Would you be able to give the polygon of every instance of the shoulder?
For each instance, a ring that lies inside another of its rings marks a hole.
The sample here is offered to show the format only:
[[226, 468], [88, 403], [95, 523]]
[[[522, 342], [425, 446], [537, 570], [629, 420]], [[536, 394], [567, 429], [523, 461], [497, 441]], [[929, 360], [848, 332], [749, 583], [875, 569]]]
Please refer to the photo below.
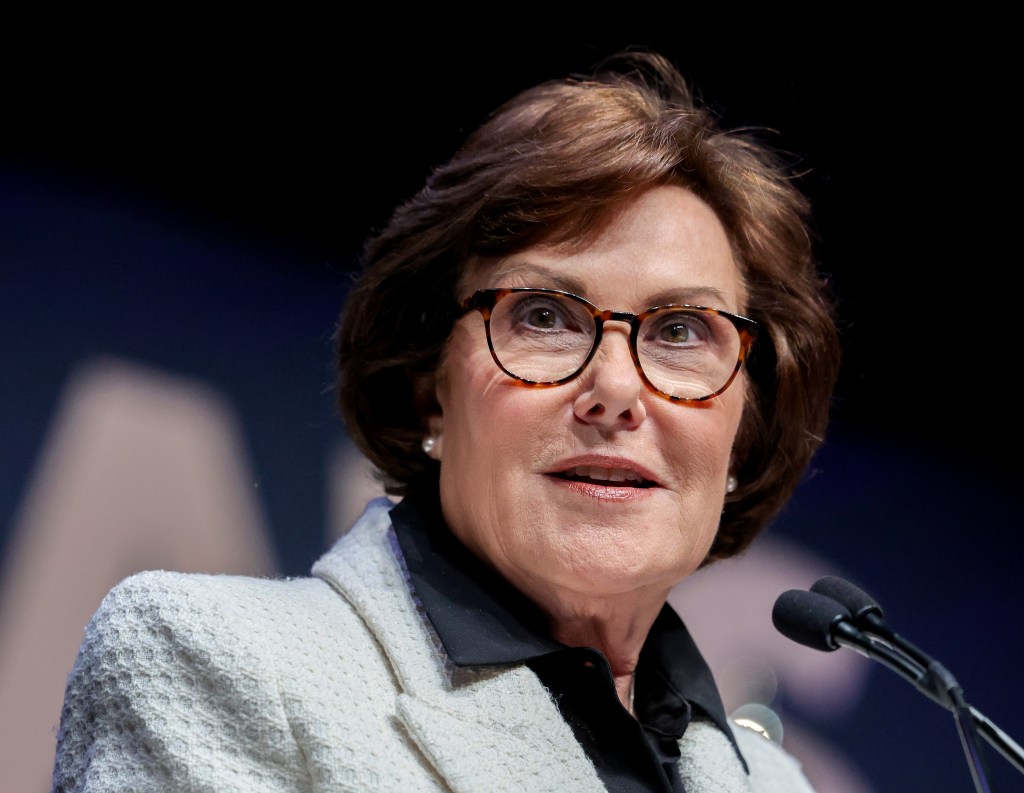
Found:
[[264, 654], [257, 637], [270, 625], [287, 623], [288, 613], [301, 611], [303, 601], [323, 599], [315, 590], [324, 588], [313, 579], [271, 579], [226, 575], [147, 571], [131, 575], [114, 586], [106, 595], [86, 627], [84, 639], [79, 651], [79, 663], [88, 661], [110, 671], [146, 668], [155, 676], [164, 672], [170, 677], [172, 668], [187, 664], [212, 665], [224, 669], [238, 668], [238, 662], [226, 662], [229, 657], [255, 658]]
[[[393, 720], [395, 676], [379, 642], [337, 582], [316, 574], [292, 579], [158, 571], [133, 573], [110, 589], [90, 619], [67, 683], [58, 734], [54, 779], [71, 789], [85, 777], [139, 780], [124, 789], [178, 789], [171, 781], [191, 780], [181, 788], [192, 790], [197, 760], [221, 781], [209, 788], [249, 789], [237, 781], [255, 776], [284, 780], [289, 789], [307, 789], [310, 764], [322, 769], [338, 766], [337, 752], [350, 752], [350, 734], [375, 723], [384, 734]], [[387, 549], [387, 503], [377, 503], [360, 527], [348, 533], [358, 559], [373, 558], [372, 549]], [[380, 599], [392, 581], [370, 573], [360, 565], [357, 577], [367, 579], [368, 598]], [[227, 773], [233, 784], [220, 784]]]
[[329, 623], [334, 631], [342, 632], [357, 620], [349, 603], [325, 581], [316, 577], [284, 578], [260, 578], [233, 575], [148, 571], [127, 576], [107, 593], [86, 628], [82, 651], [105, 649], [109, 662], [129, 664], [143, 651], [149, 666], [163, 658], [176, 664], [183, 662], [182, 649], [193, 662], [204, 662], [214, 652], [222, 659], [236, 656], [247, 660], [217, 666], [224, 668], [263, 663], [288, 645], [304, 643], [310, 652], [327, 632], [322, 627]]
[[122, 629], [146, 629], [158, 633], [172, 625], [194, 633], [206, 628], [232, 633], [235, 625], [246, 625], [273, 617], [280, 612], [286, 612], [305, 601], [322, 599], [326, 589], [315, 578], [276, 579], [217, 574], [203, 574], [160, 571], [146, 571], [131, 575], [120, 582], [107, 593], [93, 617], [87, 632]]
[[[327, 681], [342, 691], [358, 690], [355, 685], [368, 678], [378, 686], [387, 681], [383, 662], [373, 662], [377, 649], [350, 605], [329, 584], [317, 578], [278, 579], [155, 571], [131, 574], [110, 590], [89, 622], [66, 686], [58, 736], [54, 778], [71, 784], [91, 774], [105, 780], [136, 778], [143, 781], [124, 789], [179, 789], [168, 781], [192, 779], [196, 760], [219, 779], [222, 775], [279, 777], [296, 790], [306, 789], [307, 759], [295, 739], [313, 724], [331, 723], [332, 713], [306, 713], [301, 703], [316, 702]], [[342, 663], [346, 653], [363, 660], [362, 666]], [[210, 789], [243, 786], [210, 784]]]
[[264, 619], [261, 605], [273, 602], [272, 591], [286, 604], [297, 586], [289, 582], [236, 576], [150, 571], [131, 575], [110, 589], [89, 623], [67, 682], [58, 735], [54, 777], [56, 789], [73, 788], [89, 776], [120, 790], [115, 781], [132, 780], [124, 789], [178, 789], [178, 782], [190, 776], [188, 756], [204, 757], [209, 768], [228, 766], [220, 761], [227, 756], [247, 773], [259, 765], [239, 762], [233, 715], [244, 709], [250, 715], [246, 723], [258, 724], [262, 755], [275, 772], [289, 779], [302, 780], [302, 760], [288, 742], [289, 729], [277, 682], [277, 661], [269, 649], [274, 643], [258, 626], [286, 621]]
[[748, 764], [753, 790], [757, 793], [814, 793], [814, 789], [806, 777], [798, 760], [786, 751], [777, 743], [756, 730], [733, 723], [732, 729], [741, 752]]

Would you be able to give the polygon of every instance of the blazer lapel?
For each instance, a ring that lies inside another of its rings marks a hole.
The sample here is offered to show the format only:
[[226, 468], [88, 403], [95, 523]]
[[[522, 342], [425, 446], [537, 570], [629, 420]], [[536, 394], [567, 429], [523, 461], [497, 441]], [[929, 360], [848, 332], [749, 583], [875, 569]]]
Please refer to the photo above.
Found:
[[524, 790], [557, 793], [580, 793], [606, 790], [541, 681], [526, 667], [457, 669], [449, 662], [435, 634], [413, 599], [387, 514], [393, 504], [382, 497], [371, 502], [358, 522], [313, 566], [313, 573], [328, 581], [351, 602], [385, 650], [401, 688], [396, 703], [396, 713], [422, 752], [455, 793], [520, 793]]
[[523, 791], [556, 793], [597, 792], [605, 789], [591, 764], [539, 680], [525, 667], [515, 667], [494, 672], [443, 697], [402, 695], [399, 699], [399, 715], [420, 747], [452, 788], [459, 793], [519, 793]]

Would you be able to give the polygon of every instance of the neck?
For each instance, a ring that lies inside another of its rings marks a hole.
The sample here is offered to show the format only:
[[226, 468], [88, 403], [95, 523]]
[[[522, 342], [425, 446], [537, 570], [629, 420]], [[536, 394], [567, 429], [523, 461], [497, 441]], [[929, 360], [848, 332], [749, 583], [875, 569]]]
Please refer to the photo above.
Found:
[[573, 610], [563, 610], [556, 613], [548, 611], [552, 636], [565, 645], [592, 647], [602, 652], [609, 661], [620, 701], [629, 713], [633, 714], [633, 696], [634, 676], [640, 653], [649, 633], [650, 629], [665, 603], [665, 597], [640, 603], [623, 604], [619, 599], [588, 601], [585, 607], [578, 603]]

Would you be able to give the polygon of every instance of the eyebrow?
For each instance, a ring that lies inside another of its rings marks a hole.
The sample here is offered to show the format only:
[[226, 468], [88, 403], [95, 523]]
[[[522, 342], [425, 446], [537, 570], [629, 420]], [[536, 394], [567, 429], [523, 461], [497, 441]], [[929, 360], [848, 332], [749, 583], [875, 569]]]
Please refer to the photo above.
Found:
[[[521, 262], [505, 268], [499, 266], [495, 275], [502, 281], [491, 286], [518, 286], [557, 289], [575, 294], [589, 300], [583, 282], [574, 277], [531, 262]], [[687, 287], [683, 286], [662, 290], [649, 296], [645, 308], [674, 304], [695, 305], [724, 308], [727, 304], [726, 296], [719, 288], [705, 285]], [[511, 277], [523, 281], [518, 284], [512, 284], [507, 282]], [[622, 307], [598, 307], [618, 310]], [[488, 278], [492, 283], [495, 278]]]

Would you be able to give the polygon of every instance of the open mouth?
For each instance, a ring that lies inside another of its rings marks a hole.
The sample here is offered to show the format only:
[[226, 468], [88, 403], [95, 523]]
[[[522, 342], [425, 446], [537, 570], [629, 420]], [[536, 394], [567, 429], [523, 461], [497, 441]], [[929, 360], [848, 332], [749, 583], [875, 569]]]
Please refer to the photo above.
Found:
[[555, 477], [569, 481], [576, 481], [605, 486], [646, 488], [658, 486], [655, 482], [645, 478], [634, 470], [593, 466], [576, 466], [564, 471], [552, 473]]

